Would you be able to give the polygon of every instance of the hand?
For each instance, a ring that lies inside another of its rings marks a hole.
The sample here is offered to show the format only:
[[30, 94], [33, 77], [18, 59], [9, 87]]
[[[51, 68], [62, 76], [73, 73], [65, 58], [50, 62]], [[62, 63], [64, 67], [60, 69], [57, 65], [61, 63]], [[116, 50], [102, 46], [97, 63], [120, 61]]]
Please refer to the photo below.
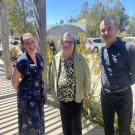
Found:
[[86, 108], [87, 106], [88, 97], [84, 97], [83, 103], [83, 107]]

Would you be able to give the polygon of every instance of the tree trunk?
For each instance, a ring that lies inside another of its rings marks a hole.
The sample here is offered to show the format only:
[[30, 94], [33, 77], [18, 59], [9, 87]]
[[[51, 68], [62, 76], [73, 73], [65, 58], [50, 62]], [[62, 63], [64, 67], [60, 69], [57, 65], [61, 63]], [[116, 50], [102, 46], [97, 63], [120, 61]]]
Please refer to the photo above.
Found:
[[6, 6], [4, 6], [4, 0], [3, 2], [3, 6], [0, 11], [1, 13], [1, 28], [2, 42], [3, 55], [5, 70], [5, 74], [7, 79], [10, 79], [11, 77], [11, 62], [10, 57], [9, 44], [9, 40], [8, 33], [9, 35], [7, 20], [7, 15]]

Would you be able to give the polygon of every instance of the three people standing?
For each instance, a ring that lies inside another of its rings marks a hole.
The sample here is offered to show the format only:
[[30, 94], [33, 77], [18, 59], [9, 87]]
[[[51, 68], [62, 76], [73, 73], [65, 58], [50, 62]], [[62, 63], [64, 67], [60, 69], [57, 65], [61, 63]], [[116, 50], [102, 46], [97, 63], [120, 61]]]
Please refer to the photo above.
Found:
[[[115, 112], [118, 116], [118, 121], [119, 131], [120, 135], [131, 135], [130, 129], [132, 118], [132, 113], [133, 101], [132, 96], [131, 85], [135, 83], [135, 47], [132, 45], [126, 43], [119, 38], [116, 37], [117, 31], [117, 27], [115, 23], [112, 19], [103, 19], [100, 24], [100, 31], [101, 35], [105, 42], [106, 46], [101, 49], [100, 54], [101, 76], [101, 82], [102, 86], [101, 95], [101, 103], [104, 125], [105, 135], [114, 135], [114, 122]], [[81, 117], [83, 105], [87, 99], [88, 93], [90, 89], [90, 74], [88, 65], [84, 57], [80, 54], [75, 51], [75, 41], [73, 35], [69, 33], [65, 33], [61, 40], [62, 51], [56, 55], [52, 62], [50, 75], [49, 82], [50, 89], [54, 90], [55, 97], [59, 102], [60, 112], [62, 123], [63, 135], [82, 135], [82, 126]], [[17, 91], [18, 98], [19, 126], [19, 134], [31, 135], [42, 135], [45, 133], [44, 128], [44, 89], [42, 75], [44, 62], [42, 56], [36, 52], [36, 47], [33, 36], [27, 33], [22, 36], [22, 47], [25, 52], [19, 57], [13, 70], [12, 81], [13, 86]]]

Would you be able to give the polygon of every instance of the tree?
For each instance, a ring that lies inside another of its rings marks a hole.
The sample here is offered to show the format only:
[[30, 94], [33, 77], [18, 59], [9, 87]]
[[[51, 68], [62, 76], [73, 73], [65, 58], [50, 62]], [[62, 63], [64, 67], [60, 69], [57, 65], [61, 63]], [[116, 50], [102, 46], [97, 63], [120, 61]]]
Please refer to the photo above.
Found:
[[97, 36], [101, 35], [99, 33], [99, 24], [102, 19], [108, 17], [114, 19], [116, 23], [119, 28], [120, 32], [124, 31], [128, 23], [128, 17], [123, 6], [120, 1], [121, 0], [105, 0], [103, 1], [95, 0], [92, 7], [89, 10], [88, 14], [86, 18], [86, 35], [89, 36]]
[[126, 28], [126, 32], [128, 36], [135, 36], [135, 13], [134, 15], [130, 17], [128, 26]]
[[129, 16], [125, 13], [125, 9], [121, 2], [119, 1], [121, 0], [115, 0], [115, 2], [114, 7], [113, 7], [109, 9], [108, 9], [110, 16], [110, 17], [114, 19], [116, 23], [119, 28], [120, 32], [125, 31], [125, 29], [128, 24], [128, 20]]
[[68, 21], [70, 23], [74, 22], [78, 22], [79, 19], [78, 16], [73, 17], [72, 15]]
[[34, 23], [33, 25], [34, 19], [33, 4], [33, 0], [7, 0], [9, 4], [8, 5], [8, 23], [10, 31], [10, 32], [13, 36], [14, 33], [19, 35], [25, 32], [26, 32], [30, 31], [28, 32], [34, 33]]
[[102, 3], [98, 1], [97, 0], [94, 4], [93, 2], [93, 5], [89, 10], [88, 14], [86, 18], [86, 33], [87, 37], [94, 37], [99, 36], [99, 23], [101, 19], [103, 16], [104, 11], [104, 7]]
[[89, 6], [88, 1], [84, 1], [80, 12], [80, 19], [85, 18], [86, 18], [87, 14], [88, 14]]
[[60, 19], [60, 24], [64, 24], [64, 20], [62, 19]]
[[0, 1], [0, 26], [1, 24], [0, 28], [1, 32], [0, 32], [2, 36], [2, 44], [3, 52], [3, 56], [5, 71], [6, 78], [9, 79], [11, 78], [11, 63], [10, 59], [9, 46], [8, 31], [7, 16], [7, 10], [5, 1], [3, 0], [4, 1]]

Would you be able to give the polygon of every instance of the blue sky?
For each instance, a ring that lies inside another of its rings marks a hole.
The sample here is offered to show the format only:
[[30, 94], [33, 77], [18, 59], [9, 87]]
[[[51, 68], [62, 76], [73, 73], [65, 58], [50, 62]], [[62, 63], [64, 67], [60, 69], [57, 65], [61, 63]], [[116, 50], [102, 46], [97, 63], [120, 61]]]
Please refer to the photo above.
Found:
[[[60, 19], [63, 19], [65, 23], [71, 16], [73, 16], [78, 15], [82, 6], [82, 5], [85, 0], [46, 0], [46, 4], [47, 20], [47, 24], [52, 24], [59, 23]], [[130, 15], [133, 15], [135, 12], [135, 4], [134, 0], [121, 0], [122, 3], [126, 10], [126, 13]], [[91, 4], [92, 6], [93, 0], [87, 0], [90, 6]]]

